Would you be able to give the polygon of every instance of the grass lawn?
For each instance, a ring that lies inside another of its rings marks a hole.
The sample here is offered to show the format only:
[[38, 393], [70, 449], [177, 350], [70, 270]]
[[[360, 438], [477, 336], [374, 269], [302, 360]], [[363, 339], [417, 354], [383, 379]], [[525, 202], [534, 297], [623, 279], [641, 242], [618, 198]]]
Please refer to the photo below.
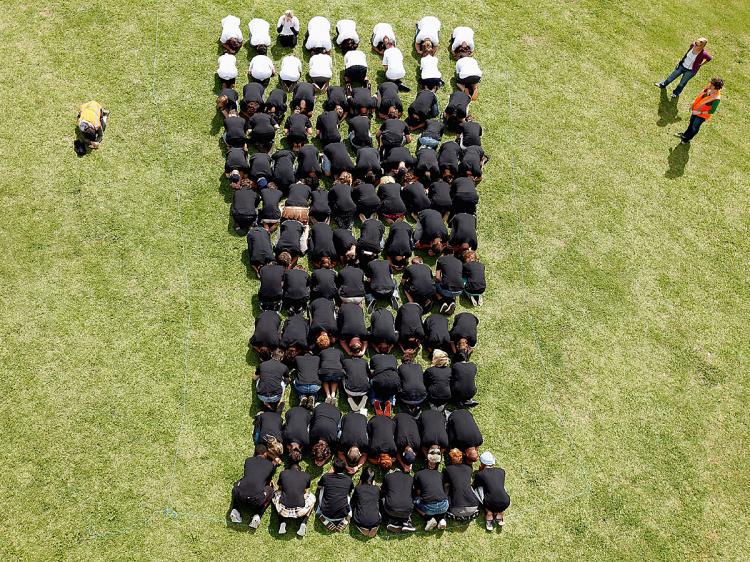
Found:
[[[229, 491], [251, 449], [251, 357], [245, 356], [258, 283], [242, 263], [245, 240], [231, 233], [213, 91], [220, 18], [231, 12], [242, 18], [243, 31], [253, 15], [274, 22], [286, 5], [198, 0], [166, 2], [124, 0], [34, 3], [8, 0], [0, 20], [0, 110], [4, 117], [0, 130], [0, 345], [2, 449], [0, 456], [0, 558], [5, 559], [338, 559], [742, 559], [750, 552], [749, 391], [750, 121], [750, 2], [731, 0], [713, 6], [700, 1], [478, 1], [424, 5], [400, 0], [354, 5], [299, 2], [294, 6], [303, 24], [315, 14], [356, 19], [364, 43], [377, 20], [393, 22], [411, 72], [418, 68], [409, 51], [415, 20], [432, 12], [443, 20], [442, 48], [456, 24], [473, 26], [484, 76], [472, 112], [484, 127], [484, 147], [491, 157], [480, 190], [480, 252], [491, 284], [480, 316], [478, 423], [507, 475], [512, 504], [503, 534], [488, 535], [478, 523], [438, 535], [363, 540], [353, 535], [329, 536], [316, 525], [304, 540], [275, 536], [276, 520], [267, 516], [255, 535], [226, 527]], [[706, 34], [714, 61], [695, 78], [675, 105], [663, 100], [653, 82], [667, 76], [693, 37]], [[112, 111], [103, 149], [79, 160], [71, 150], [76, 105], [93, 97]], [[723, 105], [687, 150], [671, 134], [686, 127], [691, 99], [714, 73], [726, 79]], [[452, 76], [452, 63], [441, 48], [443, 76]], [[246, 49], [237, 57], [244, 73]]]

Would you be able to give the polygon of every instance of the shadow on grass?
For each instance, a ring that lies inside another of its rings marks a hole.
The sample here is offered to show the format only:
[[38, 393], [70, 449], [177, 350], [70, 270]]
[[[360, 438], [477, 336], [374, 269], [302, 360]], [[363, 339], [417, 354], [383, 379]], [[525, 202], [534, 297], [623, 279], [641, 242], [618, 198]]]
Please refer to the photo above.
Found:
[[657, 126], [662, 127], [672, 124], [681, 120], [681, 119], [678, 115], [678, 108], [677, 106], [678, 98], [673, 98], [669, 97], [665, 89], [660, 89], [660, 100], [657, 113], [659, 118], [657, 122]]
[[670, 149], [668, 157], [668, 163], [669, 167], [663, 176], [670, 179], [678, 178], [684, 175], [685, 169], [689, 159], [690, 143], [680, 143], [675, 147]]

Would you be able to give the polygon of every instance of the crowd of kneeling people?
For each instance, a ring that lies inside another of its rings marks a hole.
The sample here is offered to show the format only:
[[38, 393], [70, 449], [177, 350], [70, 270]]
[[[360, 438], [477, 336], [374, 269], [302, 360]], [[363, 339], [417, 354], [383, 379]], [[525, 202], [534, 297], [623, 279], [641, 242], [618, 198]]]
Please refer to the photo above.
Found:
[[[254, 51], [241, 101], [236, 88], [236, 55], [244, 41], [238, 17], [223, 18], [218, 75], [221, 85], [216, 107], [224, 116], [225, 172], [234, 191], [231, 209], [235, 232], [247, 237], [249, 263], [260, 279], [258, 298], [260, 309], [249, 344], [261, 359], [254, 376], [261, 412], [255, 417], [255, 455], [246, 460], [243, 477], [233, 487], [230, 520], [257, 528], [267, 507], [273, 503], [280, 517], [279, 534], [285, 534], [290, 520], [299, 520], [298, 535], [304, 536], [313, 508], [328, 530], [341, 530], [351, 521], [365, 536], [375, 536], [382, 522], [392, 532], [413, 532], [412, 510], [425, 518], [425, 531], [447, 528], [447, 518], [466, 523], [484, 510], [486, 529], [501, 527], [510, 500], [504, 488], [505, 474], [490, 451], [478, 451], [484, 439], [469, 409], [475, 406], [477, 366], [469, 360], [477, 342], [478, 318], [464, 311], [449, 320], [461, 295], [479, 307], [486, 287], [485, 270], [477, 255], [477, 189], [487, 157], [481, 146], [482, 127], [468, 113], [482, 74], [474, 58], [473, 30], [462, 26], [454, 29], [449, 50], [457, 62], [457, 87], [441, 115], [435, 92], [444, 85], [437, 63], [440, 21], [430, 15], [418, 21], [414, 48], [420, 56], [420, 88], [404, 119], [401, 93], [410, 91], [392, 27], [382, 22], [373, 29], [372, 49], [382, 56], [387, 78], [372, 95], [365, 54], [361, 50], [354, 20], [337, 21], [335, 42], [344, 53], [344, 86], [332, 86], [331, 25], [324, 17], [311, 18], [303, 45], [310, 51], [309, 82], [302, 82], [302, 62], [291, 54], [283, 57], [279, 72], [267, 54], [271, 42], [269, 22], [257, 18], [249, 21], [250, 45]], [[295, 48], [300, 22], [289, 10], [279, 18], [276, 29], [281, 47]], [[330, 471], [322, 476], [313, 496], [310, 477], [298, 464], [307, 453], [318, 468], [332, 461]], [[284, 412], [284, 392], [290, 382], [300, 403]], [[311, 119], [317, 95], [326, 96], [314, 131]], [[270, 153], [282, 128], [289, 148]], [[337, 406], [340, 385], [351, 411], [343, 415]], [[432, 362], [425, 370], [416, 360], [422, 347]], [[434, 273], [415, 250], [437, 259]], [[385, 472], [380, 488], [368, 461]], [[311, 275], [297, 261], [306, 254], [313, 269]], [[383, 121], [373, 139], [370, 130], [374, 116]], [[288, 464], [273, 484], [274, 473], [285, 457]], [[279, 87], [266, 92], [272, 77], [278, 75]], [[415, 155], [405, 146], [417, 135]], [[341, 124], [348, 123], [348, 139], [342, 138]], [[455, 133], [455, 140], [442, 141], [444, 132]], [[427, 465], [413, 474], [421, 456]], [[368, 422], [368, 401], [376, 414]], [[316, 135], [323, 153], [309, 139]], [[401, 365], [391, 352], [400, 349]], [[362, 472], [356, 488], [351, 477]], [[345, 139], [357, 156], [352, 161]]]

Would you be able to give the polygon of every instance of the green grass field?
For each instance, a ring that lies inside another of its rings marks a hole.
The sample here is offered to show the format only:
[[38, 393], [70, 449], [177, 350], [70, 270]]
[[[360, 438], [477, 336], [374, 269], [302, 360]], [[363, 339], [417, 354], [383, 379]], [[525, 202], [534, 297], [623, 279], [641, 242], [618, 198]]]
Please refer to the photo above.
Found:
[[[438, 535], [364, 540], [352, 534], [329, 536], [317, 524], [304, 540], [275, 536], [268, 515], [256, 534], [229, 529], [225, 521], [231, 487], [251, 449], [251, 369], [246, 351], [257, 284], [241, 260], [246, 241], [231, 233], [214, 101], [214, 76], [221, 17], [234, 12], [245, 26], [253, 15], [274, 21], [287, 5], [212, 1], [164, 2], [126, 0], [34, 3], [9, 0], [0, 19], [0, 109], [4, 117], [0, 130], [0, 329], [1, 411], [0, 558], [5, 559], [368, 559], [746, 559], [750, 554], [749, 389], [750, 122], [749, 105], [750, 3], [734, 0], [724, 2], [492, 1], [419, 4], [402, 1], [360, 4], [300, 2], [293, 6], [304, 24], [313, 15], [356, 18], [363, 41], [376, 21], [393, 22], [414, 82], [418, 62], [408, 54], [415, 20], [430, 13], [443, 20], [442, 48], [455, 25], [470, 25], [477, 31], [478, 58], [485, 74], [473, 112], [485, 129], [484, 147], [491, 156], [480, 191], [480, 251], [491, 283], [480, 318], [478, 419], [489, 447], [506, 470], [512, 502], [503, 534], [487, 535], [479, 523]], [[653, 82], [666, 76], [693, 37], [706, 34], [714, 61], [691, 82], [676, 105], [662, 100]], [[94, 97], [113, 112], [102, 149], [80, 160], [71, 150], [77, 104]], [[671, 134], [686, 127], [691, 99], [714, 73], [726, 79], [722, 106], [687, 150]], [[452, 63], [441, 48], [442, 73], [452, 77]], [[246, 49], [237, 58], [244, 73]]]

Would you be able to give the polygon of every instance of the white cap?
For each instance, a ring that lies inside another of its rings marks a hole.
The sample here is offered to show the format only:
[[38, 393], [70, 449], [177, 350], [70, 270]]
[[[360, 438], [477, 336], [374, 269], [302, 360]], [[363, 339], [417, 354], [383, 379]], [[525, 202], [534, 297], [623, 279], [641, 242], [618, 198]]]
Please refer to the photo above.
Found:
[[484, 451], [480, 456], [480, 463], [486, 466], [490, 467], [494, 466], [495, 462], [495, 458], [493, 454], [488, 451]]

